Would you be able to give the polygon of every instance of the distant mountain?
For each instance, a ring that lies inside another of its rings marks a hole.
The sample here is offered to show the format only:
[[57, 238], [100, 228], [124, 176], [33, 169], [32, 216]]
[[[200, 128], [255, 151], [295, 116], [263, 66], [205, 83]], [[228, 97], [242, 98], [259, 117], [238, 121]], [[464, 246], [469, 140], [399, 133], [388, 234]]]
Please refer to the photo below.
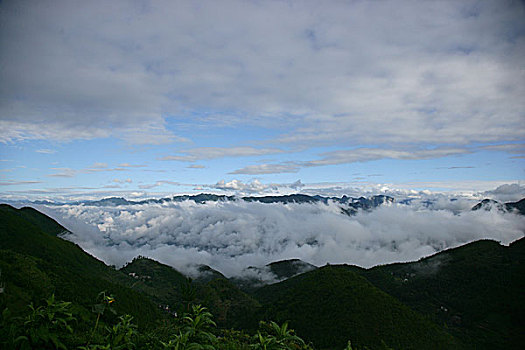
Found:
[[139, 205], [157, 203], [161, 203], [191, 201], [202, 204], [211, 201], [233, 201], [240, 200], [248, 202], [273, 203], [280, 203], [284, 204], [295, 203], [323, 203], [334, 202], [343, 205], [344, 212], [348, 214], [353, 214], [359, 209], [369, 210], [381, 205], [392, 203], [396, 200], [391, 196], [380, 195], [372, 196], [367, 198], [363, 197], [356, 198], [344, 196], [340, 197], [333, 197], [313, 196], [302, 194], [281, 195], [279, 196], [241, 197], [207, 194], [203, 194], [194, 195], [185, 195], [155, 199], [150, 199], [138, 201], [134, 201], [119, 197], [111, 197], [93, 201], [78, 201], [69, 203], [59, 202], [37, 201], [33, 204], [58, 205], [70, 204], [75, 205], [104, 206]]
[[308, 195], [300, 194], [294, 194], [290, 195], [274, 196], [252, 197], [242, 197], [242, 200], [249, 202], [273, 203], [313, 203], [321, 201], [324, 201], [325, 197], [317, 197], [319, 196], [313, 197]]
[[310, 271], [316, 269], [317, 267], [311, 264], [305, 262], [299, 259], [290, 259], [271, 263], [266, 265], [275, 276], [280, 280], [286, 279], [302, 273]]
[[506, 211], [506, 209], [505, 205], [495, 200], [489, 199], [485, 199], [480, 202], [471, 208], [472, 211], [483, 210], [489, 211], [493, 209], [504, 212]]
[[196, 283], [202, 283], [202, 284], [210, 282], [216, 279], [226, 279], [226, 278], [223, 274], [207, 265], [198, 265], [197, 270], [198, 274], [195, 278]]
[[525, 215], [525, 198], [517, 202], [501, 203], [495, 200], [489, 199], [485, 199], [480, 202], [471, 208], [473, 211], [480, 210], [490, 210], [495, 209], [502, 212], [516, 212], [522, 215]]
[[507, 203], [505, 205], [507, 210], [510, 211], [515, 210], [522, 215], [525, 215], [525, 198], [517, 202], [513, 202]]
[[278, 282], [297, 275], [306, 272], [316, 269], [317, 267], [311, 264], [305, 262], [299, 259], [290, 259], [270, 263], [262, 267], [257, 267], [251, 266], [245, 269], [245, 273], [240, 276], [235, 276], [229, 279], [242, 290], [249, 293], [265, 285]]

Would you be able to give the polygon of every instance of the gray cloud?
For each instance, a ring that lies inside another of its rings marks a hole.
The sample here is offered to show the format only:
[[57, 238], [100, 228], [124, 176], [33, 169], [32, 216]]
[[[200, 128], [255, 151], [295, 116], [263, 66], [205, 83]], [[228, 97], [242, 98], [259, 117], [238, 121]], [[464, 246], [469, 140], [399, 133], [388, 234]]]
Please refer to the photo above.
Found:
[[18, 185], [33, 184], [37, 184], [42, 182], [40, 181], [22, 181], [9, 180], [5, 181], [0, 181], [0, 186], [9, 186]]
[[250, 165], [240, 169], [237, 169], [229, 174], [239, 174], [258, 175], [265, 174], [288, 173], [295, 173], [299, 171], [301, 167], [297, 163], [293, 162], [287, 162], [283, 163], [275, 164], [270, 164]]
[[188, 185], [179, 182], [167, 180], [159, 180], [152, 184], [147, 184], [139, 185], [138, 187], [141, 189], [149, 189], [157, 187], [164, 185], [168, 185], [181, 186]]
[[78, 174], [85, 174], [101, 172], [105, 172], [124, 171], [128, 170], [129, 166], [125, 167], [108, 167], [109, 164], [96, 162], [90, 166], [82, 169], [63, 168], [59, 167], [53, 167], [49, 169], [53, 170], [57, 172], [47, 175], [50, 177], [74, 177]]
[[118, 167], [127, 168], [140, 168], [147, 167], [146, 165], [142, 164], [132, 164], [126, 163], [122, 163], [118, 165]]
[[[523, 3], [519, 1], [479, 1], [453, 2], [399, 1], [363, 2], [332, 2], [320, 6], [318, 2], [254, 2], [232, 1], [208, 2], [197, 5], [192, 1], [154, 2], [57, 1], [50, 4], [26, 1], [6, 1], [2, 2], [0, 42], [2, 48], [0, 80], [0, 142], [28, 139], [72, 140], [114, 136], [135, 144], [159, 144], [185, 140], [170, 130], [168, 115], [176, 116], [181, 125], [193, 126], [195, 122], [212, 125], [264, 125], [287, 131], [275, 141], [290, 144], [341, 143], [346, 145], [367, 144], [449, 144], [466, 145], [478, 142], [497, 142], [523, 139], [525, 84], [519, 72], [523, 70], [524, 42]], [[217, 116], [202, 111], [219, 111]]]
[[120, 184], [131, 183], [133, 182], [131, 178], [126, 178], [128, 179], [113, 179], [112, 182]]
[[299, 162], [288, 162], [273, 164], [268, 164], [252, 165], [233, 171], [232, 174], [260, 174], [283, 173], [293, 173], [304, 167], [312, 167], [370, 161], [382, 159], [393, 159], [408, 160], [437, 158], [461, 154], [470, 153], [470, 150], [462, 148], [444, 148], [413, 150], [401, 150], [381, 148], [358, 148], [347, 150], [338, 150], [321, 154], [322, 159]]
[[266, 204], [237, 201], [200, 204], [189, 201], [178, 203], [109, 207], [72, 206], [44, 207], [45, 211], [75, 233], [67, 238], [79, 244], [85, 250], [111, 264], [121, 265], [140, 254], [154, 258], [184, 271], [191, 265], [198, 263], [207, 264], [230, 276], [242, 273], [243, 268], [251, 265], [260, 266], [279, 259], [298, 258], [316, 265], [328, 263], [347, 263], [367, 266], [398, 261], [414, 260], [441, 250], [481, 238], [495, 239], [506, 244], [523, 236], [525, 229], [525, 217], [493, 211], [466, 211], [456, 214], [447, 210], [436, 210], [400, 205], [381, 207], [371, 212], [361, 212], [352, 217], [341, 214], [339, 206], [319, 204]]
[[34, 152], [45, 154], [52, 154], [56, 153], [56, 150], [48, 149], [39, 149]]

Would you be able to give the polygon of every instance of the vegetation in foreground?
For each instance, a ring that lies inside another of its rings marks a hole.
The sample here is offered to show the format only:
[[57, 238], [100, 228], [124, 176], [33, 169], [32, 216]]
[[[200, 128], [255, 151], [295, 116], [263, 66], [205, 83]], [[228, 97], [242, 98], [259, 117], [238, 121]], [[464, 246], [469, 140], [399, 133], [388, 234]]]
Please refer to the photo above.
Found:
[[[92, 311], [96, 316], [94, 323], [84, 320], [80, 315], [76, 314], [71, 302], [57, 301], [53, 293], [44, 303], [36, 308], [31, 302], [25, 315], [17, 317], [12, 317], [8, 308], [3, 309], [0, 320], [0, 344], [3, 349], [65, 349], [98, 350], [151, 349], [259, 349], [291, 350], [296, 349], [313, 349], [312, 345], [307, 343], [288, 328], [288, 322], [279, 325], [274, 322], [261, 322], [256, 335], [249, 335], [240, 331], [218, 329], [211, 313], [200, 305], [191, 305], [188, 311], [179, 317], [176, 316], [157, 325], [156, 330], [142, 331], [133, 322], [133, 316], [126, 314], [114, 318], [115, 312], [111, 305], [116, 302], [114, 297], [103, 292], [99, 296], [99, 303], [93, 305]], [[350, 341], [344, 350], [352, 349]]]

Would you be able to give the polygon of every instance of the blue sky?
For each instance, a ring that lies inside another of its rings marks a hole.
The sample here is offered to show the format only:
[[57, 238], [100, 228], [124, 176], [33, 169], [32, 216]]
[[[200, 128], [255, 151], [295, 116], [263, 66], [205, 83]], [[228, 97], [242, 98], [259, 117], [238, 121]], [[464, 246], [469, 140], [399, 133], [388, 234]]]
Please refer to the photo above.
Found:
[[4, 1], [0, 2], [0, 180], [0, 199], [66, 199], [123, 196], [130, 198], [201, 192], [252, 194], [297, 192], [302, 190], [354, 188], [408, 188], [454, 191], [486, 191], [506, 183], [523, 183], [525, 172], [525, 10], [523, 2], [513, 1], [201, 1], [109, 2], [101, 1]]

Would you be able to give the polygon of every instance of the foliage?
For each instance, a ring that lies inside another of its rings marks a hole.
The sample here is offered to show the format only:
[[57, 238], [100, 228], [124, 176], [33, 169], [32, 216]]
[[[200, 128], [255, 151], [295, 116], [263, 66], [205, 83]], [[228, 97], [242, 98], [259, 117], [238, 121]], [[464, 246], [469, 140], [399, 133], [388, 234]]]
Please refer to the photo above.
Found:
[[[190, 312], [182, 316], [179, 322], [172, 323], [167, 327], [171, 330], [167, 339], [157, 339], [146, 331], [140, 332], [138, 327], [133, 323], [133, 317], [129, 315], [120, 316], [117, 323], [102, 328], [97, 326], [99, 319], [93, 328], [93, 332], [97, 332], [96, 341], [84, 345], [80, 344], [83, 337], [79, 337], [68, 346], [81, 350], [121, 350], [144, 349], [208, 350], [247, 349], [280, 349], [284, 350], [305, 349], [314, 349], [308, 345], [291, 330], [286, 322], [281, 326], [274, 322], [261, 322], [260, 329], [255, 336], [250, 336], [238, 331], [217, 329], [213, 316], [206, 308], [199, 305], [193, 305]], [[65, 333], [77, 333], [75, 328], [82, 329], [81, 324], [72, 325], [76, 319], [73, 315], [70, 302], [57, 301], [53, 295], [46, 300], [46, 304], [35, 308], [31, 303], [28, 314], [23, 318], [14, 319], [9, 316], [7, 309], [3, 310], [1, 324], [3, 329], [9, 323], [13, 326], [6, 332], [1, 333], [3, 337], [9, 335], [11, 339], [3, 339], [4, 348], [19, 349], [68, 349], [63, 340]], [[93, 309], [99, 316], [103, 314], [115, 300], [104, 292], [99, 294], [103, 302], [94, 305]]]
[[35, 308], [32, 302], [29, 306], [30, 312], [25, 318], [22, 325], [20, 334], [16, 339], [14, 343], [20, 343], [21, 349], [30, 348], [40, 348], [45, 349], [49, 348], [66, 349], [62, 339], [65, 332], [73, 333], [71, 324], [75, 319], [71, 311], [71, 302], [56, 301], [54, 293], [45, 301], [46, 305]]

